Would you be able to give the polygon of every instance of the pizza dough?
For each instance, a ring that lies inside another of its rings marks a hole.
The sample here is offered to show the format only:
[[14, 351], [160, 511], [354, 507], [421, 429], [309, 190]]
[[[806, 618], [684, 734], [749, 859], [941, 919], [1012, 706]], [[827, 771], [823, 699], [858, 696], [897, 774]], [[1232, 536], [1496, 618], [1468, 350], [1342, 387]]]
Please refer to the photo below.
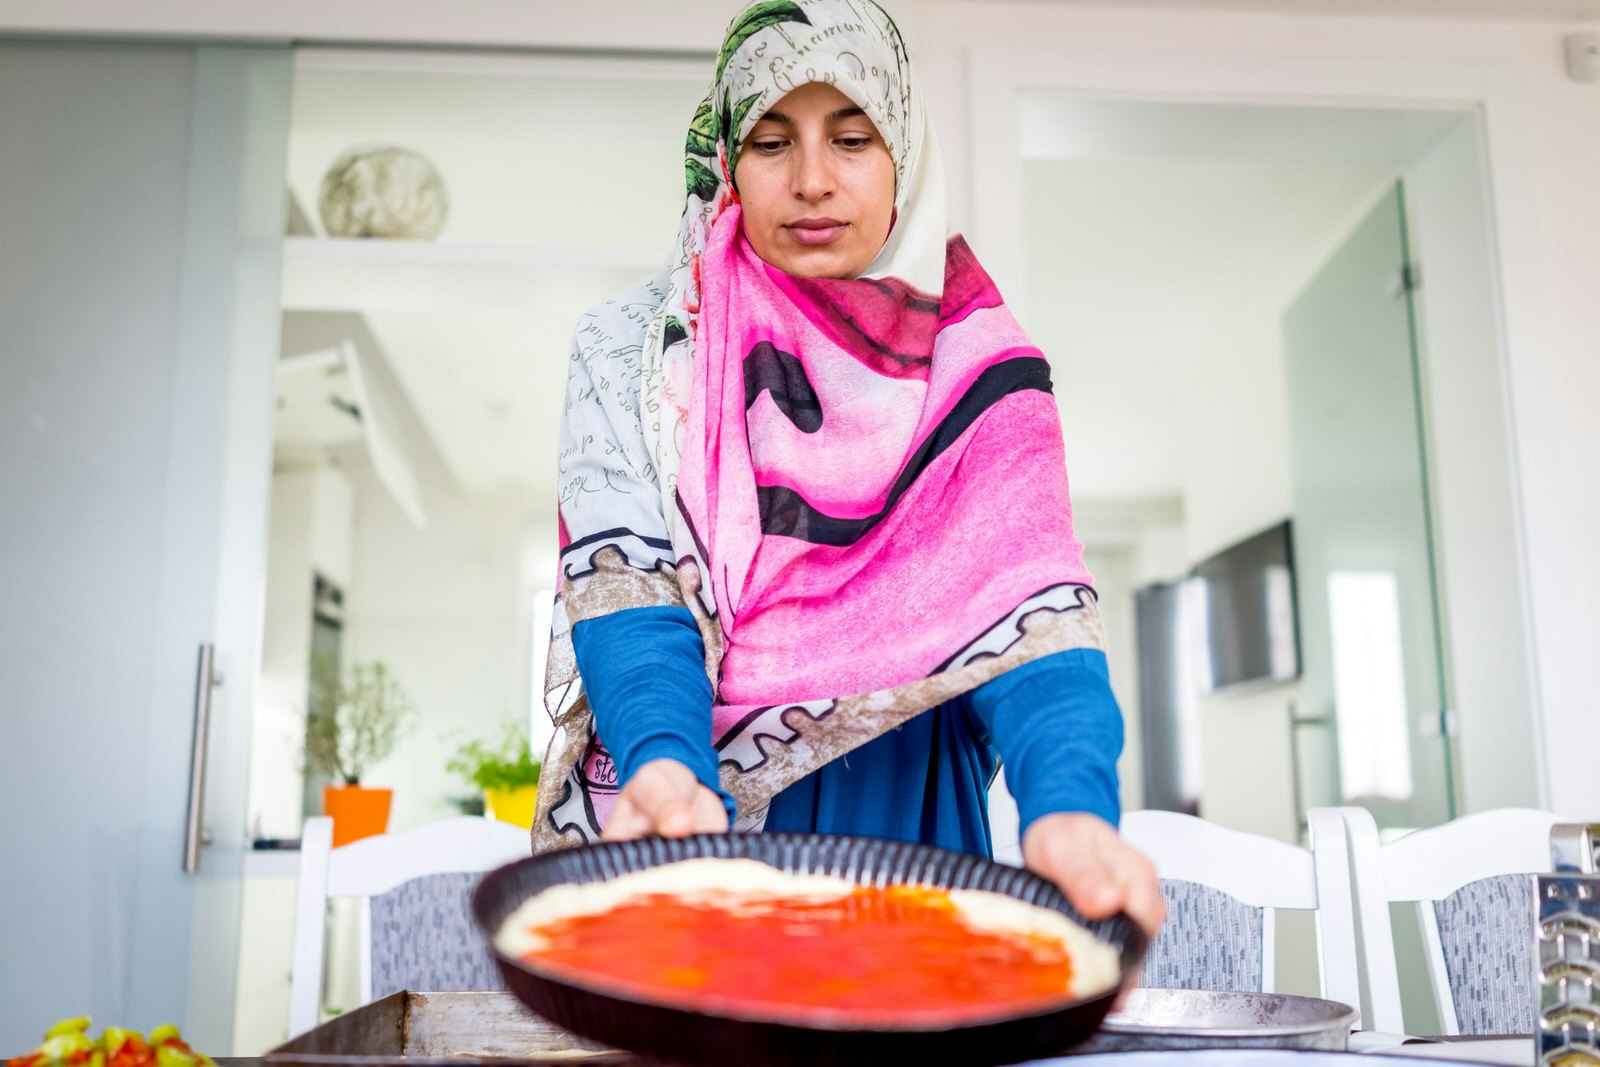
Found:
[[[505, 955], [521, 960], [548, 947], [539, 930], [563, 921], [603, 913], [641, 897], [668, 894], [683, 903], [718, 907], [731, 912], [758, 911], [775, 899], [823, 902], [847, 898], [861, 888], [858, 883], [827, 875], [788, 873], [754, 860], [705, 858], [677, 862], [632, 872], [604, 882], [555, 886], [528, 899], [506, 920], [496, 938], [496, 947]], [[969, 928], [987, 933], [1049, 939], [1064, 947], [1072, 968], [1067, 995], [1076, 998], [1093, 996], [1116, 985], [1121, 971], [1118, 951], [1060, 913], [988, 890], [954, 889], [947, 896]]]

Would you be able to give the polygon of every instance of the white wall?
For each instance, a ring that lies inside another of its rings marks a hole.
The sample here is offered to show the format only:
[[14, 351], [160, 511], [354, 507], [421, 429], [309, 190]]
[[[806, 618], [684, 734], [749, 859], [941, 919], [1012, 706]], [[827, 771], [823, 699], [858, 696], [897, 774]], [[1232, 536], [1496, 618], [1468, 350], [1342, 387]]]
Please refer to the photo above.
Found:
[[[1228, 329], [1205, 340], [1186, 383], [1188, 428], [1185, 458], [1185, 552], [1189, 565], [1284, 519], [1292, 512], [1288, 429], [1279, 307], [1242, 302]], [[1292, 842], [1299, 839], [1288, 746], [1290, 707], [1299, 686], [1285, 685], [1240, 694], [1221, 694], [1201, 698], [1200, 709], [1203, 778], [1199, 811], [1202, 817], [1233, 828]]]
[[602, 4], [576, 4], [568, 0], [531, 0], [510, 6], [501, 0], [452, 0], [446, 17], [432, 4], [396, 4], [385, 0], [345, 0], [332, 4], [316, 0], [288, 0], [271, 6], [236, 2], [196, 3], [191, 0], [153, 0], [132, 5], [116, 0], [91, 0], [66, 6], [51, 0], [8, 0], [0, 19], [0, 31], [87, 33], [313, 41], [317, 40], [589, 49], [598, 48], [714, 52], [726, 24], [740, 5], [726, 0], [607, 0]]
[[1289, 461], [1288, 413], [1278, 307], [1251, 302], [1232, 318], [1227, 331], [1207, 339], [1193, 363], [1184, 389], [1187, 395], [1184, 461], [1185, 549], [1190, 565], [1287, 517], [1292, 509]]
[[1090, 544], [1085, 547], [1085, 564], [1094, 576], [1107, 642], [1106, 650], [1111, 686], [1123, 714], [1125, 743], [1118, 765], [1121, 803], [1124, 811], [1142, 807], [1143, 789], [1141, 767], [1135, 613], [1133, 595], [1137, 587], [1137, 554], [1132, 545], [1116, 544], [1100, 547]]
[[300, 832], [303, 802], [302, 767], [307, 706], [314, 573], [319, 572], [343, 588], [348, 585], [350, 568], [351, 486], [340, 470], [307, 468], [276, 471], [273, 478], [263, 621], [262, 655], [252, 731], [249, 818], [268, 837], [296, 837]]
[[1492, 234], [1456, 220], [1485, 216], [1488, 190], [1469, 165], [1481, 150], [1478, 124], [1463, 122], [1417, 162], [1410, 180], [1407, 210], [1415, 239], [1414, 257], [1422, 266], [1422, 284], [1416, 295], [1426, 387], [1425, 415], [1435, 455], [1430, 457], [1441, 602], [1451, 686], [1446, 698], [1461, 718], [1457, 765], [1465, 812], [1538, 805], [1541, 755], [1531, 709], [1529, 660], [1516, 652], [1527, 647], [1530, 636], [1518, 598], [1501, 561], [1517, 558], [1520, 533], [1515, 515], [1515, 458], [1498, 445], [1508, 437], [1507, 377], [1499, 363]]
[[249, 877], [244, 880], [241, 908], [243, 917], [231, 1056], [257, 1057], [287, 1040], [298, 879], [291, 877]]
[[429, 526], [420, 530], [400, 511], [367, 466], [354, 461], [348, 465], [355, 501], [352, 579], [348, 588], [344, 654], [346, 662], [384, 660], [418, 707], [417, 725], [393, 757], [372, 768], [362, 784], [395, 788], [390, 829], [401, 829], [454, 813], [445, 799], [470, 794], [472, 788], [447, 773], [444, 765], [459, 743], [475, 736], [491, 741], [505, 717], [526, 721], [530, 688], [532, 584], [551, 577], [524, 573], [525, 558], [555, 544], [554, 522], [517, 502], [502, 503], [466, 497], [436, 483], [427, 491]]

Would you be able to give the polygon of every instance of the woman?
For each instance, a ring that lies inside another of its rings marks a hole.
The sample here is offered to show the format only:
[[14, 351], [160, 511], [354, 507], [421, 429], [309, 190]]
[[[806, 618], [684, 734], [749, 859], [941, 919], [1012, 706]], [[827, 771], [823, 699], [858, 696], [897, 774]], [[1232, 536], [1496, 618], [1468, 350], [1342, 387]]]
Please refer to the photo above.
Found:
[[766, 829], [811, 830], [916, 840], [988, 855], [986, 789], [1003, 757], [1024, 825], [1024, 857], [1092, 917], [1123, 908], [1153, 931], [1163, 913], [1151, 866], [1117, 838], [1116, 761], [1122, 722], [1108, 683], [1095, 598], [1072, 530], [1059, 423], [1046, 367], [963, 241], [947, 237], [940, 153], [893, 21], [869, 0], [754, 3], [730, 24], [710, 93], [693, 118], [687, 139], [687, 200], [675, 253], [662, 273], [585, 316], [576, 331], [560, 450], [562, 579], [547, 687], [557, 724], [535, 824], [535, 848], [657, 833]]

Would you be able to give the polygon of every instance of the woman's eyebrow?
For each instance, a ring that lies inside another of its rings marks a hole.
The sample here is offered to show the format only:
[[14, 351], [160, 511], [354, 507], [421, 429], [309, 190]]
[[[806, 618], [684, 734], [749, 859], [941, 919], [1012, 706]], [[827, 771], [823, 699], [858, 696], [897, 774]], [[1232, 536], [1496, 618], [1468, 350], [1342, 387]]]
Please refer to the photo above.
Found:
[[[866, 115], [861, 107], [847, 107], [830, 113], [824, 117], [824, 123], [832, 123], [848, 118]], [[792, 127], [796, 124], [790, 117], [783, 113], [770, 110], [761, 115], [759, 122], [772, 121]]]

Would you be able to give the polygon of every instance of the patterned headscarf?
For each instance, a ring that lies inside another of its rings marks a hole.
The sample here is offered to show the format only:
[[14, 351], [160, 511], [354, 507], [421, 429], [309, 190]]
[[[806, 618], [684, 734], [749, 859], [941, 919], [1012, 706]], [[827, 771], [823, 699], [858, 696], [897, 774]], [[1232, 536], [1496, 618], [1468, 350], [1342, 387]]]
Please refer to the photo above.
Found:
[[[686, 138], [686, 203], [674, 252], [660, 274], [586, 315], [576, 330], [560, 449], [562, 582], [549, 663], [546, 700], [556, 721], [534, 831], [536, 849], [597, 838], [618, 792], [615, 771], [596, 733], [570, 646], [571, 625], [638, 605], [686, 605], [699, 622], [716, 699], [712, 737], [724, 785], [740, 804], [735, 829], [759, 829], [771, 797], [791, 783], [900, 723], [1021, 663], [1069, 647], [1101, 647], [1102, 631], [1071, 523], [1059, 424], [1046, 367], [961, 238], [948, 239], [939, 149], [896, 25], [872, 0], [775, 0], [747, 6], [728, 27], [710, 92], [695, 113]], [[885, 245], [857, 280], [795, 278], [760, 261], [744, 238], [732, 177], [739, 146], [762, 115], [789, 92], [812, 81], [831, 84], [862, 109], [883, 137], [894, 164], [896, 219]]]

